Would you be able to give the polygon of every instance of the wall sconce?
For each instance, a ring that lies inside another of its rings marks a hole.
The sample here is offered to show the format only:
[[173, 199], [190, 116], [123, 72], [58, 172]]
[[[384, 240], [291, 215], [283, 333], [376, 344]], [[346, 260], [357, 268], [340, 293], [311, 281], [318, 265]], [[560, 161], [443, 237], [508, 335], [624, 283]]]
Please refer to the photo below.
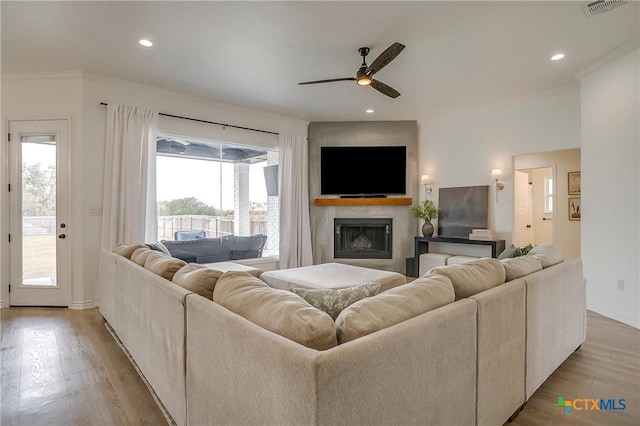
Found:
[[421, 181], [425, 188], [425, 197], [426, 199], [426, 194], [430, 194], [431, 193], [433, 189], [431, 185], [431, 179], [429, 175], [427, 174], [421, 176]]
[[492, 169], [491, 174], [492, 178], [495, 180], [496, 184], [495, 183], [496, 189], [496, 203], [498, 203], [498, 191], [503, 190], [505, 185], [501, 182], [499, 182], [499, 178], [503, 175], [501, 169]]

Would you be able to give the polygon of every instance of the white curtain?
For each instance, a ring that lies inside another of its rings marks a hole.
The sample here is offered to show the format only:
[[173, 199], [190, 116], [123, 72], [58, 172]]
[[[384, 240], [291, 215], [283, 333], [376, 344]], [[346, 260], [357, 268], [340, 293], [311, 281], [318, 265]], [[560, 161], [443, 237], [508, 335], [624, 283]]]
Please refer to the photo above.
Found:
[[313, 265], [309, 212], [308, 177], [308, 143], [305, 136], [280, 134], [279, 141], [279, 197], [280, 219], [280, 269]]
[[156, 185], [155, 155], [158, 114], [142, 108], [109, 104], [107, 114], [106, 144], [104, 165], [103, 206], [101, 237], [101, 248], [110, 249], [119, 243], [157, 242]]

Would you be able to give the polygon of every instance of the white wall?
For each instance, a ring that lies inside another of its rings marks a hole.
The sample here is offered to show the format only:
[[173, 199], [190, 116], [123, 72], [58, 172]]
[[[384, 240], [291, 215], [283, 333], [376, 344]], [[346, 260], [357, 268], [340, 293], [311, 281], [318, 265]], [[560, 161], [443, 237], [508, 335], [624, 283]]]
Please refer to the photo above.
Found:
[[[87, 307], [96, 301], [100, 227], [101, 217], [90, 215], [91, 209], [102, 208], [102, 179], [106, 118], [106, 108], [100, 102], [125, 104], [144, 107], [160, 112], [272, 131], [307, 135], [307, 122], [205, 99], [176, 92], [86, 73], [70, 73], [60, 76], [3, 76], [2, 87], [2, 117], [4, 127], [9, 118], [43, 118], [71, 116], [71, 154], [72, 210], [69, 231], [74, 233], [71, 239], [73, 255], [72, 276], [72, 307]], [[159, 124], [160, 130], [167, 133], [189, 135], [201, 138], [272, 147], [278, 145], [276, 136], [162, 117]], [[7, 300], [6, 290], [8, 263], [7, 245], [3, 242], [0, 246], [0, 276], [2, 280], [2, 300]], [[7, 203], [3, 192], [0, 213], [0, 223], [4, 228], [2, 234], [6, 234]], [[2, 169], [6, 169], [6, 155], [0, 150]], [[2, 187], [7, 183], [6, 177], [0, 175]]]
[[[490, 185], [489, 213], [489, 225], [510, 246], [513, 220], [513, 155], [580, 147], [580, 94], [577, 86], [554, 92], [433, 119], [419, 120], [419, 169], [417, 179], [423, 174], [429, 174], [434, 181], [434, 192], [430, 197], [437, 201], [438, 189], [444, 187]], [[506, 176], [501, 180], [505, 185], [504, 190], [500, 191], [498, 204], [495, 197], [495, 183], [491, 178], [492, 168], [500, 168]]]
[[[581, 76], [582, 110], [582, 193], [583, 226], [582, 254], [587, 285], [587, 304], [590, 309], [636, 327], [640, 327], [640, 268], [640, 109], [640, 50], [636, 41], [586, 70]], [[624, 280], [624, 291], [617, 290], [617, 280]]]

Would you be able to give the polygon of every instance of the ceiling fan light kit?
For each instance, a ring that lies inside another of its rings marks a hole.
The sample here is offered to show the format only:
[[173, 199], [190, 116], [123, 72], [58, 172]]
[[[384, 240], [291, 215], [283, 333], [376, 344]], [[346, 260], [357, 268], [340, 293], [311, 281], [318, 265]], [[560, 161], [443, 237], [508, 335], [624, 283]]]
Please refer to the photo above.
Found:
[[344, 81], [354, 81], [361, 86], [370, 86], [381, 93], [392, 98], [400, 96], [399, 92], [378, 80], [373, 79], [372, 76], [391, 62], [406, 47], [403, 44], [396, 42], [380, 54], [369, 66], [366, 63], [366, 57], [370, 50], [368, 47], [362, 47], [358, 49], [363, 61], [360, 67], [356, 73], [356, 77], [350, 77], [300, 82], [299, 85], [304, 85]]

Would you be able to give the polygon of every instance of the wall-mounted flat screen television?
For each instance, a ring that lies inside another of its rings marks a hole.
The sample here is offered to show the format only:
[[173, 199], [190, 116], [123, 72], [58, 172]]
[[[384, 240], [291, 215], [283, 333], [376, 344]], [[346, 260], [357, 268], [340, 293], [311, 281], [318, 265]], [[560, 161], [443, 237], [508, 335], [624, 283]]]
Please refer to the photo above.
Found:
[[326, 146], [321, 148], [321, 194], [326, 195], [359, 196], [393, 195], [406, 194], [406, 170], [407, 166], [406, 153], [406, 146], [365, 146], [333, 147]]

